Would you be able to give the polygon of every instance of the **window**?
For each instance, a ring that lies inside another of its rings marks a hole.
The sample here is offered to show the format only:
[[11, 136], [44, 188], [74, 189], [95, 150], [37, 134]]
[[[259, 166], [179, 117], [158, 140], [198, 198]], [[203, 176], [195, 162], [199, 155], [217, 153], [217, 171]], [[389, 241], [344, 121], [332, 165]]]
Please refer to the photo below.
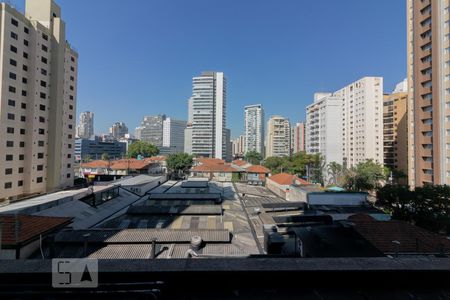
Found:
[[8, 105], [14, 107], [15, 107], [15, 101], [10, 99], [8, 101]]
[[[73, 127], [72, 124], [69, 124], [68, 127], [70, 129], [74, 128]], [[450, 116], [449, 119], [450, 121]]]
[[68, 148], [71, 149], [72, 148], [72, 144], [68, 144]]
[[44, 153], [38, 153], [38, 159], [43, 159], [44, 157]]
[[12, 141], [7, 141], [6, 143], [6, 147], [14, 147], [14, 142]]
[[71, 158], [71, 154], [67, 154], [67, 158]]
[[37, 177], [36, 182], [38, 183], [42, 183], [43, 181], [43, 177]]
[[42, 171], [43, 169], [43, 165], [38, 165], [37, 167], [37, 171]]
[[40, 92], [40, 98], [42, 99], [46, 99], [46, 94], [42, 92]]
[[28, 69], [27, 65], [23, 65], [23, 71], [28, 71]]
[[21, 92], [22, 96], [26, 97], [27, 95], [27, 91], [26, 90], [22, 90], [22, 94]]
[[46, 108], [44, 104], [43, 106], [41, 103], [40, 108], [40, 110], [43, 111], [45, 111]]
[[74, 81], [74, 76], [70, 76], [70, 80], [73, 81]]
[[16, 39], [14, 40], [18, 40], [18, 36], [15, 32], [11, 32], [10, 34], [11, 38]]
[[28, 59], [28, 53], [24, 52], [23, 53], [23, 57], [26, 59]]
[[71, 58], [72, 63], [73, 62], [75, 62], [75, 60], [73, 56]]
[[71, 139], [72, 139], [72, 134], [68, 134], [68, 138]]
[[26, 116], [21, 116], [21, 122], [26, 122]]
[[14, 134], [14, 128], [12, 127], [7, 127], [7, 133], [10, 134]]
[[42, 38], [47, 41], [48, 41], [48, 35], [47, 35], [44, 33], [42, 33]]
[[20, 154], [19, 156], [19, 160], [22, 161], [26, 158], [25, 157], [24, 154]]
[[16, 92], [16, 88], [12, 86], [9, 86], [9, 92], [14, 93]]
[[71, 168], [71, 164], [67, 164], [67, 168]]
[[13, 155], [9, 154], [7, 154], [6, 157], [6, 161], [12, 161], [13, 159]]
[[7, 119], [10, 120], [15, 120], [15, 115], [11, 113], [8, 113], [7, 115]]
[[24, 129], [20, 129], [20, 133], [21, 135], [25, 135], [26, 134], [26, 130]]
[[26, 109], [26, 103], [21, 103], [21, 107], [22, 109]]
[[15, 73], [9, 72], [9, 78], [13, 80], [16, 80], [17, 76]]
[[70, 89], [71, 90], [72, 90], [73, 92], [74, 88], [71, 84]]
[[46, 52], [48, 51], [48, 47], [42, 44], [42, 49], [45, 53]]
[[24, 27], [24, 32], [27, 34], [29, 34], [29, 29], [26, 27]]
[[5, 189], [9, 189], [12, 188], [12, 182], [5, 182], [4, 187]]
[[10, 65], [15, 66], [17, 66], [17, 61], [13, 59], [10, 59]]
[[67, 178], [71, 178], [71, 174], [69, 172], [66, 176]]
[[39, 118], [39, 122], [44, 123], [45, 123], [45, 118], [41, 116]]
[[23, 77], [22, 79], [22, 83], [25, 84], [27, 84], [27, 78]]
[[11, 45], [10, 47], [10, 51], [14, 53], [17, 53], [17, 48], [16, 47]]
[[11, 24], [17, 27], [18, 27], [18, 21], [12, 18], [11, 19]]
[[70, 95], [69, 98], [70, 100], [74, 100], [74, 99], [73, 95]]
[[72, 110], [73, 110], [73, 105], [69, 105], [69, 109]]
[[44, 141], [38, 141], [38, 145], [39, 147], [43, 147], [44, 145]]
[[5, 175], [11, 175], [13, 173], [13, 169], [12, 168], [8, 168], [6, 169], [5, 170]]
[[28, 40], [25, 40], [24, 38], [24, 45], [26, 46], [30, 45], [29, 44]]
[[24, 174], [24, 168], [23, 167], [19, 167], [18, 169], [18, 173], [22, 174], [23, 172]]
[[24, 148], [25, 146], [25, 142], [21, 141], [19, 145], [19, 147]]
[[47, 58], [43, 57], [41, 57], [41, 59], [42, 63], [47, 64], [47, 60], [48, 62]]
[[73, 119], [73, 116], [71, 115], [69, 115], [69, 119]]
[[47, 75], [47, 70], [42, 68], [41, 69], [41, 74], [43, 75]]
[[18, 186], [20, 186], [18, 187], [23, 186], [23, 180], [19, 180], [21, 181], [18, 181]]
[[40, 84], [42, 87], [46, 87], [47, 85], [47, 83], [46, 82], [41, 80], [40, 83]]
[[70, 68], [71, 71], [75, 71], [74, 67], [72, 65]]
[[430, 55], [428, 55], [422, 58], [421, 59], [421, 60], [423, 63], [427, 62], [431, 62], [432, 60], [432, 56]]
[[45, 134], [45, 130], [41, 128], [39, 130], [38, 128], [38, 132], [40, 135], [44, 135]]

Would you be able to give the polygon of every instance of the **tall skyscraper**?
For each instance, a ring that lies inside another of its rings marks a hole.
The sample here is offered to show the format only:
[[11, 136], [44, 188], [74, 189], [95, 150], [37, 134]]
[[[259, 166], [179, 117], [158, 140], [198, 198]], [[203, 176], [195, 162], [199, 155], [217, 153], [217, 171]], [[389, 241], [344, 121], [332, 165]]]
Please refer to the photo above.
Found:
[[124, 138], [127, 133], [128, 135], [128, 128], [125, 124], [124, 122], [116, 122], [110, 127], [109, 132], [112, 137], [117, 140], [121, 138]]
[[145, 116], [140, 126], [136, 131], [136, 136], [141, 140], [152, 144], [157, 147], [163, 147], [163, 123], [166, 118], [166, 115], [155, 115], [153, 116]]
[[245, 135], [240, 135], [240, 136], [232, 141], [232, 157], [235, 158], [240, 158], [244, 156], [245, 152], [244, 150], [245, 146]]
[[185, 129], [187, 125], [186, 121], [171, 119], [173, 118], [166, 118], [163, 122], [163, 147], [167, 149], [167, 153], [173, 153], [184, 152], [185, 133]]
[[268, 120], [267, 131], [267, 137], [266, 141], [267, 145], [266, 150], [266, 157], [277, 156], [275, 157], [290, 156], [290, 144], [291, 134], [290, 123], [288, 119], [281, 116], [273, 116]]
[[407, 0], [407, 56], [408, 60], [407, 71], [409, 100], [408, 105], [408, 134], [409, 183], [413, 186], [421, 186], [428, 183], [433, 184], [450, 184], [450, 51], [449, 42], [450, 38], [449, 13], [449, 6], [448, 1], [440, 0]]
[[244, 152], [255, 151], [263, 155], [264, 149], [264, 111], [261, 104], [245, 106], [245, 143]]
[[[384, 95], [383, 121], [383, 125], [384, 164], [392, 170], [396, 170], [404, 172], [406, 176], [408, 173], [408, 131], [407, 108], [408, 95], [405, 88], [405, 92], [395, 92], [392, 94]], [[396, 89], [397, 91], [401, 89]]]
[[226, 80], [222, 72], [204, 72], [199, 76], [193, 78], [193, 94], [189, 101], [189, 118], [188, 122], [192, 125], [192, 135], [188, 132], [186, 135], [187, 139], [191, 139], [192, 145], [190, 153], [198, 156], [225, 159], [227, 158], [226, 121]]
[[330, 93], [316, 93], [314, 96], [314, 102], [306, 107], [306, 131], [305, 135], [306, 143], [306, 152], [309, 154], [315, 154], [319, 153], [324, 157], [325, 163], [336, 162], [342, 165], [343, 163], [343, 157], [342, 140], [343, 132], [342, 119], [343, 101], [342, 97], [337, 96]]
[[293, 154], [303, 151], [305, 151], [305, 123], [301, 122], [300, 123], [296, 123], [295, 126], [293, 126], [291, 130], [292, 132], [292, 137], [291, 139], [292, 143], [291, 145]]
[[79, 124], [77, 125], [76, 132], [76, 136], [79, 138], [89, 139], [90, 138], [94, 135], [94, 114], [93, 112], [85, 111], [87, 112], [82, 112], [79, 117]]
[[0, 198], [17, 198], [25, 195], [48, 192], [73, 185], [74, 176], [73, 165], [77, 79], [77, 67], [78, 55], [66, 41], [64, 20], [62, 22], [60, 9], [52, 0], [26, 0], [25, 16], [4, 2], [0, 4], [1, 16], [1, 41], [0, 48], [1, 68], [0, 142]]
[[383, 77], [365, 77], [350, 84], [334, 93], [336, 96], [341, 97], [343, 102], [341, 120], [343, 131], [342, 136], [343, 161], [345, 166], [349, 167], [365, 161], [371, 159], [378, 163], [383, 164]]

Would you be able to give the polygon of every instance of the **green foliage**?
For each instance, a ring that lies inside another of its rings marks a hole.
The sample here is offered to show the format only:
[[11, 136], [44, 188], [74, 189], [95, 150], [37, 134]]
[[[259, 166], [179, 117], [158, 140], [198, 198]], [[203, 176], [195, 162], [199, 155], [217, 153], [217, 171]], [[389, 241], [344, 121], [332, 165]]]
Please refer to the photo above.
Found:
[[253, 165], [260, 165], [260, 163], [262, 160], [263, 159], [261, 154], [259, 152], [255, 151], [250, 151], [245, 154], [244, 159], [246, 161]]
[[368, 161], [360, 163], [353, 167], [349, 169], [345, 172], [345, 188], [351, 191], [355, 191], [359, 192], [364, 191], [370, 191], [375, 189], [381, 186], [382, 181], [386, 179], [387, 174], [385, 168], [381, 164], [377, 163], [372, 160], [368, 160]]
[[330, 162], [327, 166], [327, 172], [330, 177], [330, 183], [336, 185], [340, 186], [343, 185], [343, 180], [344, 170], [343, 166], [336, 162]]
[[239, 175], [239, 173], [232, 173], [232, 182], [238, 182], [240, 180]]
[[412, 192], [408, 186], [404, 185], [387, 185], [377, 190], [377, 204], [389, 210], [392, 214], [392, 218], [413, 222], [417, 225], [436, 232], [450, 233], [450, 186], [446, 185], [426, 185], [423, 187], [418, 187]]
[[191, 168], [193, 163], [193, 156], [190, 155], [186, 153], [178, 153], [174, 154], [169, 154], [166, 160], [167, 168], [172, 172], [179, 174], [185, 172]]
[[137, 141], [135, 142], [134, 142], [129, 146], [127, 156], [130, 158], [137, 158], [139, 154], [140, 155], [144, 157], [151, 157], [156, 155], [159, 153], [159, 149], [152, 144], [147, 142], [141, 141]]
[[85, 155], [82, 160], [82, 161], [86, 163], [92, 161], [92, 159], [90, 155]]
[[105, 160], [109, 160], [109, 156], [108, 153], [103, 153], [101, 157], [101, 159], [107, 161]]

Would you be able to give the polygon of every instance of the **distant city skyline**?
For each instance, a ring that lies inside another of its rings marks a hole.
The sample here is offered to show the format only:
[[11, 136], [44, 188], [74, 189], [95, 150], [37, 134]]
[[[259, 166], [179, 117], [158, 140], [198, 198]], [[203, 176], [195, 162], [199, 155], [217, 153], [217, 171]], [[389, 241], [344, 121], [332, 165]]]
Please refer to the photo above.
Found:
[[[234, 139], [244, 132], [244, 105], [262, 103], [267, 117], [278, 114], [287, 117], [293, 123], [305, 120], [304, 107], [312, 102], [315, 91], [334, 91], [365, 76], [380, 76], [384, 78], [385, 92], [391, 92], [399, 81], [406, 77], [406, 19], [405, 2], [388, 0], [372, 1], [298, 1], [288, 0], [280, 2], [240, 1], [215, 2], [213, 6], [205, 0], [133, 1], [123, 6], [123, 1], [99, 0], [89, 2], [89, 9], [73, 0], [58, 0], [58, 4], [64, 8], [64, 17], [68, 26], [67, 37], [80, 53], [77, 116], [83, 111], [93, 111], [96, 116], [95, 134], [106, 133], [115, 121], [124, 121], [130, 129], [137, 127], [145, 115], [167, 114], [176, 119], [185, 120], [187, 103], [192, 88], [190, 79], [204, 70], [222, 70], [228, 77], [228, 125]], [[24, 8], [24, 0], [11, 0], [20, 11]], [[111, 31], [119, 18], [122, 25], [115, 31]], [[210, 28], [203, 26], [214, 23]]]

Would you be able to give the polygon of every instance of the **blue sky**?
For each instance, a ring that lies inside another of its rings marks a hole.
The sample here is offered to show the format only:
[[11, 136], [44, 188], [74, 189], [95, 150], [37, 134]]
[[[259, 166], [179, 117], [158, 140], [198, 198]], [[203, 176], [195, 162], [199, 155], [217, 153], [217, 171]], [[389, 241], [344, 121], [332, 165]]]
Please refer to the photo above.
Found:
[[[364, 76], [384, 76], [384, 92], [390, 92], [406, 75], [406, 5], [404, 0], [316, 0], [312, 1], [300, 0], [127, 0], [56, 0], [62, 9], [62, 16], [67, 25], [67, 39], [80, 53], [77, 113], [88, 110], [95, 112], [95, 133], [106, 132], [111, 124], [117, 121], [124, 121], [132, 132], [144, 115], [163, 113], [174, 118], [187, 119], [187, 100], [191, 94], [191, 78], [204, 70], [224, 71], [228, 81], [228, 124], [234, 138], [243, 131], [243, 106], [250, 104], [263, 103], [267, 119], [270, 115], [279, 114], [287, 117], [293, 122], [304, 120], [305, 106], [312, 101], [314, 92], [336, 90]], [[16, 7], [22, 12], [25, 0], [13, 0]]]

